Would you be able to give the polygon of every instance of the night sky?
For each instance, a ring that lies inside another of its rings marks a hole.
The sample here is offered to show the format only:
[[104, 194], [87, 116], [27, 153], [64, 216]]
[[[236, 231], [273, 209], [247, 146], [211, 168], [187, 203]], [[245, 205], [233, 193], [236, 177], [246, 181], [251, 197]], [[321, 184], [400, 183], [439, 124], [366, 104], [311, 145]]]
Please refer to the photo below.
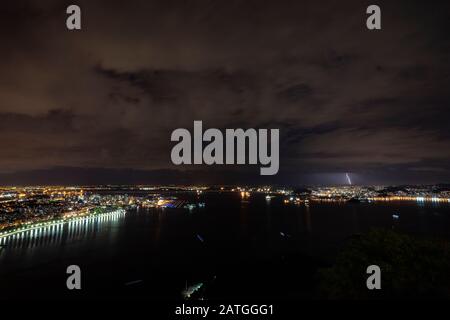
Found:
[[[150, 1], [2, 1], [0, 12], [0, 184], [173, 183], [224, 183], [345, 184], [345, 171], [359, 184], [385, 184], [450, 182], [450, 1], [298, 1]], [[249, 167], [225, 166], [173, 166], [170, 161], [171, 131], [183, 127], [192, 130], [194, 120], [202, 120], [205, 128], [280, 128], [280, 172], [272, 177], [259, 177], [259, 165]], [[82, 11], [82, 31], [67, 31], [65, 23], [68, 4], [78, 4]], [[371, 31], [366, 28], [366, 9], [369, 4], [378, 4], [382, 11], [382, 30]]]

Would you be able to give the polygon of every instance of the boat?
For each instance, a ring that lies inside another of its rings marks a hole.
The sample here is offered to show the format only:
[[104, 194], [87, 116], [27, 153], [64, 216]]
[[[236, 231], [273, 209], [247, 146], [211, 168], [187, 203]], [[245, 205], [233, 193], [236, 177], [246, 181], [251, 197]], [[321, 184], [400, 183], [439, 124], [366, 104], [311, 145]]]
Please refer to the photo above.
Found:
[[204, 242], [204, 240], [198, 233], [197, 236], [198, 240], [201, 240], [199, 241]]
[[200, 289], [203, 285], [204, 284], [200, 282], [200, 283], [195, 284], [191, 286], [187, 287], [187, 282], [186, 285], [186, 289], [182, 291], [182, 295], [185, 299], [189, 299], [191, 296], [193, 294]]
[[136, 281], [131, 281], [124, 284], [127, 286], [128, 286], [140, 283], [144, 280], [134, 280]]

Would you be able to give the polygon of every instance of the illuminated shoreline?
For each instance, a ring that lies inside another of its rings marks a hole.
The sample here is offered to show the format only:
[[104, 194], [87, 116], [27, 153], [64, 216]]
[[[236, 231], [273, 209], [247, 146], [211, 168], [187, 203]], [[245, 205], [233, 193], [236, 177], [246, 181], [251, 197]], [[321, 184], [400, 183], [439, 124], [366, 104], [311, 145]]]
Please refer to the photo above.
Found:
[[[398, 201], [411, 202], [426, 203], [424, 202], [431, 203], [450, 203], [450, 198], [430, 197], [425, 197], [419, 196], [421, 197], [411, 196], [394, 196], [390, 197], [379, 197], [357, 198], [354, 199], [363, 202], [391, 202]], [[285, 204], [294, 203], [320, 202], [333, 202], [346, 203], [352, 200], [348, 198], [341, 198], [326, 197], [322, 198], [313, 198], [301, 199], [297, 198], [285, 199], [284, 202]]]
[[406, 201], [427, 202], [449, 202], [450, 204], [450, 198], [431, 197], [427, 197], [419, 196], [420, 197], [412, 196], [393, 196], [391, 197], [375, 197], [369, 198], [366, 200], [373, 201]]
[[0, 232], [0, 239], [3, 238], [33, 230], [50, 227], [58, 225], [63, 225], [75, 221], [80, 221], [92, 219], [99, 217], [103, 217], [126, 213], [126, 210], [120, 208], [113, 211], [102, 213], [92, 213], [87, 215], [81, 216], [71, 217], [71, 216], [55, 220], [54, 220], [32, 224], [28, 226], [23, 226], [19, 228], [12, 230], [8, 231]]

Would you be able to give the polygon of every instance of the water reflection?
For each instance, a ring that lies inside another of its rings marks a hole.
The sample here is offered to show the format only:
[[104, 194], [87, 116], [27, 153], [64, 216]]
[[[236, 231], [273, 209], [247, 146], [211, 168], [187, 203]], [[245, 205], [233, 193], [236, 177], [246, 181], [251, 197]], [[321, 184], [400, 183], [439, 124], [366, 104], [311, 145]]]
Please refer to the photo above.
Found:
[[125, 217], [125, 211], [118, 211], [111, 214], [105, 214], [87, 217], [58, 224], [44, 226], [0, 238], [0, 246], [3, 247], [2, 251], [13, 249], [23, 249], [32, 248], [40, 246], [56, 246], [80, 239], [90, 239], [95, 238], [97, 234], [117, 223]]

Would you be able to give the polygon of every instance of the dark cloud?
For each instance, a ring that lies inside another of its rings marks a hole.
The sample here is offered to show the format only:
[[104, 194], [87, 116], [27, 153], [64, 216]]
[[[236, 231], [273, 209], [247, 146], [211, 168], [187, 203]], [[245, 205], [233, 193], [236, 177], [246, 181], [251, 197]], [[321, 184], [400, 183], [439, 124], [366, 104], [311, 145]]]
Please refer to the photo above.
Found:
[[286, 102], [297, 103], [313, 94], [313, 89], [309, 86], [306, 84], [297, 84], [281, 91], [278, 94], [279, 98], [284, 102]]
[[[164, 172], [171, 177], [181, 176], [170, 163], [170, 131], [180, 127], [191, 128], [194, 120], [202, 120], [207, 127], [230, 128], [236, 127], [281, 128], [281, 171], [275, 179], [281, 183], [334, 181], [325, 179], [326, 175], [338, 177], [342, 172], [353, 172], [363, 182], [404, 181], [429, 182], [450, 179], [449, 128], [448, 124], [450, 96], [448, 85], [450, 77], [449, 4], [445, 2], [407, 1], [381, 1], [383, 30], [370, 32], [365, 27], [367, 1], [226, 1], [77, 1], [82, 9], [83, 31], [70, 32], [65, 29], [65, 8], [72, 2], [56, 1], [10, 1], [2, 6], [0, 21], [1, 50], [0, 63], [0, 168], [14, 184], [13, 171], [24, 178], [23, 172], [44, 172], [51, 179], [50, 168], [79, 168], [99, 177], [91, 180], [106, 180], [106, 169], [121, 182], [128, 171], [134, 182], [137, 172], [151, 182], [151, 173]], [[250, 181], [259, 181], [257, 168], [218, 168], [184, 168], [196, 173], [184, 175], [183, 181], [202, 176], [214, 182], [244, 178]], [[77, 181], [74, 176], [67, 174], [67, 181]]]

